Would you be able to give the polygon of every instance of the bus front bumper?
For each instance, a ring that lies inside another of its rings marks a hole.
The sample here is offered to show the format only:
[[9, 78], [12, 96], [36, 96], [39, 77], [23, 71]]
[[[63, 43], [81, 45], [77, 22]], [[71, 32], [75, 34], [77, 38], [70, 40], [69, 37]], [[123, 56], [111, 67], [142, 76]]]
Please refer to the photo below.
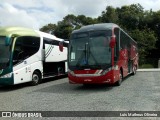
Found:
[[74, 84], [105, 84], [105, 83], [109, 84], [113, 84], [114, 83], [113, 76], [114, 75], [110, 74], [99, 76], [89, 76], [91, 77], [85, 76], [85, 73], [84, 76], [74, 76], [69, 73], [68, 74], [69, 83]]

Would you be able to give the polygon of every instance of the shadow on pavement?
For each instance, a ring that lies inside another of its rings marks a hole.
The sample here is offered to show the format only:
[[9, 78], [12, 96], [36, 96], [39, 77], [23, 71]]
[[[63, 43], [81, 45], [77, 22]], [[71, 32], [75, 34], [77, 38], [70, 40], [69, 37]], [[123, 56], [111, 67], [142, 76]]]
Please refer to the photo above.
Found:
[[[35, 87], [37, 86], [32, 86], [28, 83], [23, 83], [21, 84], [13, 85], [9, 85], [1, 86], [0, 84], [0, 93], [3, 92], [8, 92], [12, 91], [26, 88], [31, 87]], [[48, 82], [55, 81], [55, 80], [59, 80], [66, 77], [66, 75], [62, 75], [64, 76], [59, 76], [51, 78], [46, 78], [48, 79], [42, 80], [43, 81], [39, 84], [43, 84], [42, 85]]]
[[[91, 84], [86, 85], [78, 84], [69, 84], [68, 80], [67, 82], [54, 85], [47, 87], [34, 91], [35, 92], [45, 92], [50, 93], [65, 94], [84, 94], [88, 93], [103, 92], [109, 91], [113, 89], [113, 88], [117, 88], [122, 86], [118, 86], [106, 84], [101, 84], [97, 85]], [[122, 85], [126, 80], [127, 82], [127, 79], [132, 75], [128, 75], [130, 76], [125, 77], [122, 82]]]
[[[105, 92], [110, 90], [118, 86], [105, 84], [99, 85], [95, 85], [91, 84], [87, 85], [77, 84], [69, 84], [68, 80], [67, 82], [59, 84], [57, 84], [47, 87], [34, 91], [35, 92], [42, 92], [55, 93], [59, 93], [63, 94], [64, 93], [71, 94], [75, 94], [79, 93], [80, 90], [80, 93], [84, 93], [84, 95], [87, 91], [87, 93], [100, 92]], [[30, 86], [30, 84], [28, 83], [24, 83], [22, 84], [7, 86], [0, 86], [0, 93], [3, 92], [8, 92], [12, 91], [26, 88], [31, 87], [37, 87], [35, 86]], [[46, 83], [48, 83], [52, 81], [59, 80], [64, 78], [68, 79], [66, 75], [62, 76], [60, 76], [56, 77], [43, 80], [42, 83], [39, 84], [42, 85]], [[124, 79], [122, 83], [126, 81], [131, 75], [130, 75], [125, 78]], [[121, 87], [120, 85], [119, 87]]]
[[64, 83], [55, 85], [54, 85], [41, 89], [34, 91], [35, 92], [44, 92], [51, 93], [66, 94], [84, 94], [82, 93], [86, 94], [86, 92], [89, 93], [101, 92], [105, 92], [110, 90], [114, 87], [113, 86], [104, 84], [105, 85], [88, 85], [86, 86], [82, 85], [70, 84], [67, 82]]

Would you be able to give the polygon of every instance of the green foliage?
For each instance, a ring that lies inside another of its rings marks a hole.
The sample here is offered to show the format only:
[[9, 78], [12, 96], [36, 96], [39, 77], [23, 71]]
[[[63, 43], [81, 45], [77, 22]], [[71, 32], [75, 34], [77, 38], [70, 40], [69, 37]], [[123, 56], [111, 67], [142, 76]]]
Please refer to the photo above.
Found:
[[54, 31], [56, 27], [56, 25], [54, 24], [50, 24], [52, 23], [48, 24], [44, 26], [41, 28], [40, 27], [40, 31], [42, 31], [48, 33], [54, 33]]
[[133, 39], [137, 41], [139, 49], [140, 54], [146, 56], [148, 55], [148, 51], [153, 49], [155, 48], [155, 44], [157, 39], [155, 35], [154, 31], [151, 30], [147, 28], [143, 30], [135, 29], [136, 30], [132, 30], [131, 35]]
[[56, 27], [54, 32], [55, 36], [60, 37], [58, 38], [68, 39], [73, 29], [72, 25], [67, 21], [61, 21], [63, 22], [58, 22], [58, 23], [57, 27]]
[[137, 41], [138, 46], [139, 50], [138, 48], [139, 54], [139, 63], [140, 65], [143, 64], [150, 62], [148, 60], [149, 57], [150, 59], [150, 51], [154, 49], [155, 48], [155, 44], [157, 39], [153, 30], [151, 30], [148, 28], [147, 28], [143, 30], [136, 29], [131, 31], [130, 36], [132, 36], [132, 38], [136, 41]]
[[144, 64], [139, 67], [140, 68], [153, 68], [155, 67], [151, 64]]
[[138, 28], [143, 18], [143, 9], [141, 5], [140, 4], [134, 5], [136, 4], [133, 4], [129, 6], [124, 6], [120, 9], [116, 9], [119, 10], [118, 14], [119, 18], [119, 24], [125, 26], [123, 27], [127, 28], [127, 30], [132, 30]]
[[98, 17], [99, 22], [106, 23], [117, 23], [118, 21], [118, 15], [117, 10], [112, 7], [113, 6], [110, 6], [106, 7], [106, 10], [102, 12], [102, 15]]
[[53, 24], [49, 24], [44, 26], [41, 28], [40, 29], [41, 31], [49, 33], [47, 32], [49, 31], [53, 31], [52, 33], [58, 37], [65, 39], [69, 39], [70, 35], [73, 30], [78, 29], [83, 26], [86, 25], [93, 24], [97, 23], [97, 19], [92, 19], [94, 18], [83, 16], [85, 15], [80, 15], [76, 16], [72, 14], [68, 14], [70, 15], [65, 16], [62, 21], [60, 21], [56, 24], [58, 25]]

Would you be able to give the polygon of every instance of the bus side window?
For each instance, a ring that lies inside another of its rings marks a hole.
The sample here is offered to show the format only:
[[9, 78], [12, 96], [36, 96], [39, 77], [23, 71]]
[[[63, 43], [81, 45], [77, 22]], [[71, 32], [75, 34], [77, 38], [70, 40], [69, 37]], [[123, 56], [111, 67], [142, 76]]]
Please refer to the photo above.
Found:
[[31, 56], [37, 52], [38, 52], [40, 45], [40, 39], [39, 37], [23, 36], [22, 37], [18, 37], [16, 40], [13, 54], [13, 65], [14, 65], [21, 62]]
[[40, 45], [40, 38], [39, 37], [35, 37], [27, 36], [23, 38], [23, 42], [24, 46], [23, 44], [25, 53], [24, 59], [25, 59], [31, 56], [37, 52], [38, 52]]
[[115, 61], [117, 61], [119, 56], [119, 28], [115, 28], [114, 31], [114, 33], [116, 37], [116, 45], [114, 51], [115, 51], [114, 54], [115, 57], [114, 58]]

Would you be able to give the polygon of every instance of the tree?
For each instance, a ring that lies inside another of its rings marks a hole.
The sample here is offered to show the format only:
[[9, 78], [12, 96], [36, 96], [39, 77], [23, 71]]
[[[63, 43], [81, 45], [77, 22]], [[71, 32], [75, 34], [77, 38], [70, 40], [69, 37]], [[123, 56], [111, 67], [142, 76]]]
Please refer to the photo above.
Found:
[[69, 39], [70, 35], [73, 30], [78, 29], [83, 26], [86, 25], [93, 24], [97, 23], [97, 19], [92, 19], [94, 18], [83, 16], [85, 15], [80, 15], [76, 16], [72, 14], [68, 14], [70, 15], [65, 16], [62, 21], [60, 21], [56, 24], [58, 25], [53, 24], [49, 24], [44, 26], [41, 28], [40, 29], [41, 31], [45, 32], [49, 33], [47, 32], [51, 32], [53, 33], [54, 31], [54, 35], [61, 38], [65, 39]]
[[84, 25], [96, 24], [97, 23], [97, 19], [96, 18], [94, 19], [90, 17], [87, 17], [83, 15], [79, 15], [77, 16], [77, 20], [79, 24], [79, 25], [83, 26]]
[[117, 23], [118, 21], [118, 15], [116, 9], [111, 6], [107, 6], [105, 11], [102, 11], [102, 15], [98, 17], [99, 22], [108, 23]]
[[155, 44], [157, 40], [156, 36], [154, 32], [155, 31], [153, 31], [148, 28], [146, 28], [146, 29], [142, 31], [143, 30], [136, 29], [131, 32], [131, 35], [133, 39], [137, 41], [139, 50], [137, 51], [139, 51], [140, 63], [139, 63], [140, 65], [145, 64], [148, 62], [154, 62], [149, 60], [151, 59], [147, 59], [151, 57], [148, 56], [151, 56], [151, 50], [155, 49]]
[[50, 24], [52, 23], [48, 24], [44, 26], [41, 28], [40, 27], [40, 31], [42, 31], [48, 33], [54, 34], [55, 28], [58, 27], [54, 24]]
[[67, 39], [69, 39], [71, 33], [73, 29], [73, 26], [67, 22], [65, 21], [61, 21], [59, 22], [58, 23], [58, 24], [55, 30], [55, 35], [60, 38]]
[[143, 11], [143, 7], [139, 4], [133, 4], [129, 6], [123, 6], [119, 9], [118, 7], [117, 9], [119, 21], [119, 24], [128, 29], [129, 30], [131, 30], [139, 28], [139, 25], [141, 25], [141, 21], [143, 21], [143, 15], [144, 17]]

